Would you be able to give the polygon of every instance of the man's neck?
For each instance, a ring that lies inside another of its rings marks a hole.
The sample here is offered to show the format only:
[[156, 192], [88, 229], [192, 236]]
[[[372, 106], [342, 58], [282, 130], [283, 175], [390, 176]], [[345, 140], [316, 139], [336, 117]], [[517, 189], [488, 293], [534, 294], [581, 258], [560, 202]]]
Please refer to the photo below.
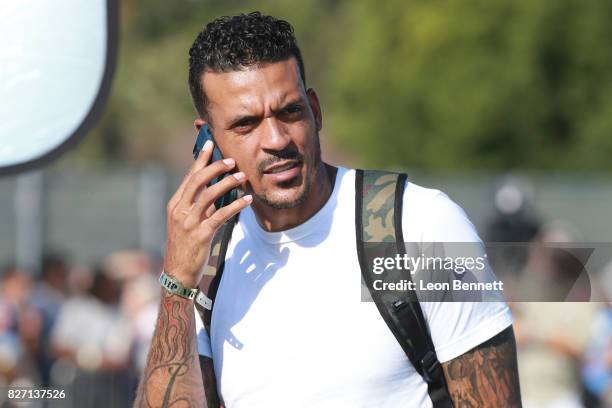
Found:
[[316, 174], [312, 181], [312, 184], [310, 192], [304, 203], [294, 208], [286, 209], [275, 209], [260, 203], [253, 203], [252, 207], [260, 226], [265, 230], [269, 232], [275, 232], [287, 230], [301, 224], [310, 218], [323, 207], [329, 198], [332, 192], [337, 170], [337, 168], [321, 161]]

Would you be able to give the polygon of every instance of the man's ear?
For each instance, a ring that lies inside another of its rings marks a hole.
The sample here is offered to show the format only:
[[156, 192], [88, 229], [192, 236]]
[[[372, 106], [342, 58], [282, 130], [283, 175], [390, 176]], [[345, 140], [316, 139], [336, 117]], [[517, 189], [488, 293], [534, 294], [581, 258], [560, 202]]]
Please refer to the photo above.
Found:
[[308, 97], [309, 103], [314, 116], [317, 131], [320, 131], [322, 128], [322, 114], [320, 105], [318, 97], [315, 90], [313, 88], [309, 88], [306, 92]]
[[207, 123], [203, 120], [204, 119], [198, 118], [194, 120], [194, 125], [197, 132], [199, 132], [202, 126]]

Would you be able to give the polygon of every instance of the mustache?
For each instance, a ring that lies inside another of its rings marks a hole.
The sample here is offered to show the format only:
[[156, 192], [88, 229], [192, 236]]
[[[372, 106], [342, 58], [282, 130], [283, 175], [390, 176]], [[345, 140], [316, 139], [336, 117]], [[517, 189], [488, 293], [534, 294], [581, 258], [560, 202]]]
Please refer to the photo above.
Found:
[[268, 167], [278, 162], [285, 160], [293, 160], [301, 164], [304, 160], [304, 156], [299, 152], [293, 148], [289, 148], [281, 151], [274, 152], [271, 156], [264, 159], [257, 164], [257, 170], [259, 175], [263, 174], [264, 170]]

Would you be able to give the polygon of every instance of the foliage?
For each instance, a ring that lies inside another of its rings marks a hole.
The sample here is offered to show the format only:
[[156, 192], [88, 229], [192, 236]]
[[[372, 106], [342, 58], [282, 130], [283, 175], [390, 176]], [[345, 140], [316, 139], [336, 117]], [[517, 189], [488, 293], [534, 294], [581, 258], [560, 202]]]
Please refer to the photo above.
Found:
[[343, 145], [350, 146], [373, 164], [436, 168], [487, 168], [610, 169], [612, 118], [612, 3], [600, 1], [565, 0], [512, 1], [454, 0], [436, 2], [391, 0], [383, 3], [366, 0], [352, 9], [351, 17], [354, 36], [331, 70], [335, 74], [334, 131]]
[[72, 159], [139, 162], [150, 160], [170, 161], [167, 152], [175, 145], [188, 146], [193, 136], [191, 124], [195, 116], [187, 88], [187, 52], [195, 35], [207, 21], [219, 15], [258, 10], [289, 20], [295, 27], [305, 58], [308, 85], [318, 89], [325, 112], [325, 137], [332, 140], [336, 150], [346, 151], [373, 166], [417, 167], [435, 169], [499, 168], [574, 169], [612, 169], [612, 139], [612, 2], [590, 0], [472, 1], [372, 0], [339, 1], [307, 0], [296, 2], [268, 0], [257, 3], [233, 0], [224, 2], [185, 0], [170, 2], [159, 0], [132, 0], [122, 2], [122, 23], [120, 60], [109, 105], [105, 118]]

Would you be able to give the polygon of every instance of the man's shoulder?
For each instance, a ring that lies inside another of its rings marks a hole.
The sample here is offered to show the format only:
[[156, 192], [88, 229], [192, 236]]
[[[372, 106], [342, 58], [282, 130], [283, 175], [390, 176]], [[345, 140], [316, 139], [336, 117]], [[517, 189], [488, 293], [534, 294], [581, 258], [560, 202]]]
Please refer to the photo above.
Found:
[[429, 205], [437, 203], [444, 204], [452, 201], [445, 193], [438, 189], [424, 186], [415, 183], [408, 179], [405, 186], [404, 197], [405, 202], [411, 201], [424, 204], [425, 205]]
[[425, 242], [475, 242], [480, 241], [477, 231], [463, 208], [442, 191], [438, 189], [425, 187], [408, 181], [404, 190], [402, 222], [406, 240], [417, 240]]
[[[409, 194], [409, 198], [416, 201], [426, 203], [431, 203], [432, 201], [448, 199], [448, 196], [443, 192], [438, 189], [422, 186], [411, 181], [410, 175], [408, 175], [405, 185], [404, 196], [405, 200]], [[406, 173], [400, 170], [392, 171], [373, 169], [364, 169], [364, 172], [369, 172], [374, 174], [378, 177], [383, 178], [387, 175]], [[357, 169], [338, 166], [338, 175], [343, 177], [346, 176], [351, 179], [354, 180]], [[375, 178], [373, 182], [378, 182]]]
[[[462, 207], [455, 202], [444, 192], [439, 189], [421, 185], [412, 181], [409, 174], [404, 187], [402, 202], [402, 224], [405, 241], [426, 242], [475, 242], [480, 240], [474, 226], [469, 219]], [[355, 178], [355, 169], [339, 167], [338, 175], [345, 182], [352, 182]], [[399, 173], [402, 171], [387, 171], [379, 176], [384, 177], [384, 173]], [[378, 170], [367, 169], [373, 172]]]

